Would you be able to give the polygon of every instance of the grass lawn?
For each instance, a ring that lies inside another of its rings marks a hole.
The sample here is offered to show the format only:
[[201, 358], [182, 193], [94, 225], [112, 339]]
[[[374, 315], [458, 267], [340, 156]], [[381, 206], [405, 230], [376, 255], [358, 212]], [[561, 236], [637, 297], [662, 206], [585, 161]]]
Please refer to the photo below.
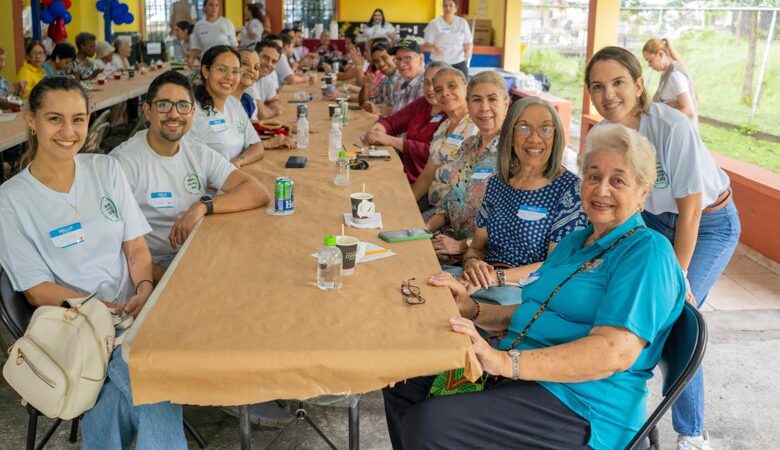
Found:
[[764, 140], [759, 140], [735, 130], [716, 127], [706, 124], [700, 124], [700, 131], [702, 138], [709, 149], [738, 160], [748, 162], [766, 168], [780, 174], [780, 144]]

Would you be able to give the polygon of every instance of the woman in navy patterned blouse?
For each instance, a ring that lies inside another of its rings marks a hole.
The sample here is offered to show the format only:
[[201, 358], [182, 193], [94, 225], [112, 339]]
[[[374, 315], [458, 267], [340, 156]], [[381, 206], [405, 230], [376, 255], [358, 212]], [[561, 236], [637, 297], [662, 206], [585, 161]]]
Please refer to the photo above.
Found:
[[565, 144], [563, 125], [552, 105], [536, 96], [517, 101], [509, 110], [500, 135], [497, 162], [497, 174], [490, 178], [480, 210], [476, 218], [476, 229], [473, 240], [463, 258], [463, 278], [475, 288], [481, 288], [473, 296], [476, 300], [502, 304], [520, 303], [520, 285], [533, 274], [561, 238], [588, 223], [581, 207], [579, 179], [560, 165]]

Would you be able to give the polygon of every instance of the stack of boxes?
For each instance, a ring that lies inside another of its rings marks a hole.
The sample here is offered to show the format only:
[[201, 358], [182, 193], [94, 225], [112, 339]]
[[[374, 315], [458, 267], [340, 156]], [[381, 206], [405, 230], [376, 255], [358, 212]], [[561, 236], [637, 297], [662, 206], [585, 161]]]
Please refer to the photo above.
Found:
[[492, 46], [492, 31], [491, 20], [487, 19], [473, 19], [469, 21], [472, 28], [473, 40], [473, 44], [476, 46]]

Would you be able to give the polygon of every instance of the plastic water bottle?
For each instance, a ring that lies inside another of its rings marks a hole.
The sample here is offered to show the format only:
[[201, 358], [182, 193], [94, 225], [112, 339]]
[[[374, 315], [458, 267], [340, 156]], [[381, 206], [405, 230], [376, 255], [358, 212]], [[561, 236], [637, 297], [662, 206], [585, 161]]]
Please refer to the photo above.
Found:
[[336, 173], [334, 179], [334, 184], [339, 186], [348, 185], [350, 182], [350, 166], [346, 151], [342, 150], [339, 153], [337, 162], [336, 163]]
[[322, 290], [340, 290], [342, 283], [341, 279], [342, 263], [342, 254], [340, 249], [336, 245], [336, 236], [330, 235], [325, 237], [324, 242], [324, 247], [318, 251], [317, 287]]
[[328, 157], [331, 162], [337, 162], [339, 155], [339, 153], [342, 149], [342, 134], [340, 128], [340, 124], [333, 122], [329, 136]]
[[308, 147], [309, 139], [309, 125], [308, 120], [306, 116], [299, 116], [297, 123], [297, 133], [296, 137], [298, 149], [305, 149]]

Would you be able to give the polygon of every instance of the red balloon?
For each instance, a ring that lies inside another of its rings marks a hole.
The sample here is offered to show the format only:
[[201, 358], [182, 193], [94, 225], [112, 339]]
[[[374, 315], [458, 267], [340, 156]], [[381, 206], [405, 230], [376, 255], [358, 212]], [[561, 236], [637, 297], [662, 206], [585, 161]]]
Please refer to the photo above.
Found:
[[47, 7], [55, 0], [42, 0], [41, 3], [43, 8], [42, 9]]
[[51, 39], [56, 43], [63, 41], [67, 37], [67, 33], [63, 19], [57, 19], [48, 27], [48, 34]]
[[66, 9], [70, 9], [72, 5], [72, 4], [71, 0], [60, 0], [64, 5]]

